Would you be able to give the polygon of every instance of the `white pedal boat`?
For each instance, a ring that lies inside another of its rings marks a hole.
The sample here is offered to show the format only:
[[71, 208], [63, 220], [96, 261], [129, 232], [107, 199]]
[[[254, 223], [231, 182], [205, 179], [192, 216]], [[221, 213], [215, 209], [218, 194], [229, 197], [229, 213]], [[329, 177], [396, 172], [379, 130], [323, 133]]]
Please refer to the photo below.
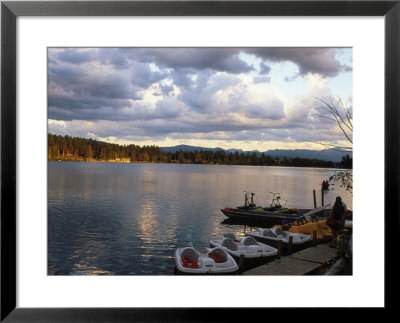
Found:
[[176, 268], [179, 273], [188, 274], [230, 274], [234, 273], [239, 269], [237, 264], [230, 254], [228, 254], [223, 248], [198, 248], [186, 247], [177, 249], [175, 253], [175, 258]]
[[254, 258], [262, 258], [273, 257], [277, 255], [277, 249], [268, 245], [258, 242], [251, 236], [247, 236], [240, 240], [226, 237], [220, 239], [216, 239], [210, 240], [210, 245], [213, 247], [219, 247], [223, 249], [233, 256], [239, 258], [243, 253], [245, 259]]
[[257, 231], [251, 231], [245, 232], [245, 236], [251, 236], [257, 240], [271, 245], [276, 246], [279, 240], [281, 240], [283, 245], [289, 245], [289, 237], [292, 237], [292, 245], [294, 246], [298, 245], [302, 245], [308, 242], [312, 241], [312, 236], [304, 234], [285, 231], [278, 227], [268, 229], [261, 229]]

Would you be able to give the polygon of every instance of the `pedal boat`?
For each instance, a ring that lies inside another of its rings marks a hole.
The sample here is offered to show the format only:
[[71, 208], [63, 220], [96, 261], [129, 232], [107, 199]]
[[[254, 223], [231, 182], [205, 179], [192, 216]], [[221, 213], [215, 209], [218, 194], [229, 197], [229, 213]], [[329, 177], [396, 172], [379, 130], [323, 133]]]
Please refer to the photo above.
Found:
[[238, 265], [231, 255], [221, 248], [198, 248], [186, 247], [184, 248], [178, 248], [175, 252], [175, 259], [177, 274], [228, 274], [233, 274], [237, 272], [239, 268]]
[[258, 241], [272, 246], [277, 247], [278, 241], [282, 241], [283, 248], [289, 246], [289, 237], [292, 237], [292, 246], [299, 247], [307, 244], [312, 241], [312, 237], [310, 235], [285, 231], [278, 227], [275, 227], [270, 229], [261, 229], [257, 231], [249, 231], [245, 232], [245, 236], [249, 236], [254, 238]]
[[252, 236], [247, 236], [240, 240], [226, 237], [219, 239], [214, 239], [210, 240], [210, 245], [213, 247], [218, 247], [223, 249], [231, 255], [237, 259], [242, 255], [244, 255], [245, 259], [256, 258], [275, 258], [277, 254], [277, 249], [263, 243], [257, 242]]

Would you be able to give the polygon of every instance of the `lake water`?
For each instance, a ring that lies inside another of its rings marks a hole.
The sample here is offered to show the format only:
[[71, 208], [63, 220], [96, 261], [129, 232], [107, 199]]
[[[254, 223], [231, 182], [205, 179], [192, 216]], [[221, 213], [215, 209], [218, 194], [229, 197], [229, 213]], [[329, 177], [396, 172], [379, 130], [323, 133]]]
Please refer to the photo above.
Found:
[[[209, 247], [209, 239], [220, 237], [225, 233], [232, 233], [240, 237], [244, 235], [244, 227], [239, 225], [228, 225], [222, 223], [226, 218], [219, 209], [229, 206], [244, 205], [244, 191], [256, 192], [255, 201], [258, 205], [266, 206], [270, 204], [273, 192], [280, 192], [283, 204], [287, 201], [288, 207], [313, 208], [313, 189], [317, 190], [317, 205], [321, 205], [320, 183], [335, 172], [331, 169], [252, 166], [199, 165], [185, 164], [101, 163], [67, 162], [48, 162], [48, 275], [173, 275], [175, 249], [186, 246]], [[348, 208], [352, 209], [352, 195], [335, 184], [325, 195], [325, 204], [334, 202], [336, 196], [341, 195]]]

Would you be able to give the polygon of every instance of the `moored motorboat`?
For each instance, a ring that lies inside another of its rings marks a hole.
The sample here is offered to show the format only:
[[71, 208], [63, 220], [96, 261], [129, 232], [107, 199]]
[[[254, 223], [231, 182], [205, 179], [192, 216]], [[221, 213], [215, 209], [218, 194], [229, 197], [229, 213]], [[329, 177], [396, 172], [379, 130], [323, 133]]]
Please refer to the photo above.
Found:
[[299, 209], [294, 208], [278, 207], [267, 207], [263, 208], [259, 211], [267, 211], [277, 213], [297, 214], [298, 210]]
[[210, 240], [210, 245], [213, 247], [219, 247], [223, 249], [233, 256], [237, 259], [242, 255], [247, 259], [256, 258], [275, 258], [277, 254], [277, 249], [268, 245], [256, 241], [252, 236], [248, 236], [241, 239], [231, 239], [227, 237], [222, 238], [218, 239], [214, 239]]
[[257, 231], [249, 231], [245, 232], [245, 236], [250, 236], [256, 239], [257, 241], [265, 243], [275, 247], [278, 245], [278, 241], [282, 241], [282, 246], [286, 248], [289, 244], [290, 237], [292, 237], [292, 246], [296, 248], [300, 248], [300, 247], [308, 245], [308, 243], [312, 241], [312, 237], [308, 235], [304, 234], [285, 231], [278, 227], [275, 227], [270, 229], [261, 229]]
[[186, 247], [184, 248], [178, 248], [175, 252], [175, 257], [176, 269], [178, 274], [232, 274], [236, 273], [238, 269], [238, 265], [231, 255], [221, 248], [198, 248]]
[[249, 202], [249, 193], [245, 192], [245, 205], [234, 208], [228, 207], [221, 209], [221, 212], [229, 218], [246, 220], [253, 221], [259, 221], [277, 224], [278, 223], [282, 223], [283, 220], [290, 221], [295, 221], [298, 216], [298, 209], [294, 209], [285, 207], [280, 204], [280, 197], [279, 193], [275, 193], [271, 192], [273, 196], [271, 204], [267, 207], [260, 207], [256, 205], [254, 201], [254, 197], [255, 193], [251, 193], [251, 198]]
[[284, 220], [289, 221], [293, 221], [297, 220], [298, 216], [297, 214], [293, 214], [281, 212], [277, 212], [260, 210], [256, 209], [252, 210], [248, 210], [233, 208], [226, 207], [220, 211], [226, 216], [230, 218], [237, 219], [243, 219], [253, 221], [267, 222], [269, 223], [280, 224]]

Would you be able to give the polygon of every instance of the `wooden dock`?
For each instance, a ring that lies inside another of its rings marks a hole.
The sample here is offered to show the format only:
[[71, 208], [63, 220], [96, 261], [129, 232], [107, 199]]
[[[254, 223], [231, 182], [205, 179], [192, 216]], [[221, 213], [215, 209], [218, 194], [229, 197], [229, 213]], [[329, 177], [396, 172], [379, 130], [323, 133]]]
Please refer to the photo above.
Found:
[[315, 273], [324, 268], [336, 257], [336, 249], [329, 248], [329, 243], [325, 243], [323, 244], [319, 244], [291, 254], [255, 268], [243, 272], [242, 275], [272, 275], [276, 276], [283, 275], [306, 275]]

